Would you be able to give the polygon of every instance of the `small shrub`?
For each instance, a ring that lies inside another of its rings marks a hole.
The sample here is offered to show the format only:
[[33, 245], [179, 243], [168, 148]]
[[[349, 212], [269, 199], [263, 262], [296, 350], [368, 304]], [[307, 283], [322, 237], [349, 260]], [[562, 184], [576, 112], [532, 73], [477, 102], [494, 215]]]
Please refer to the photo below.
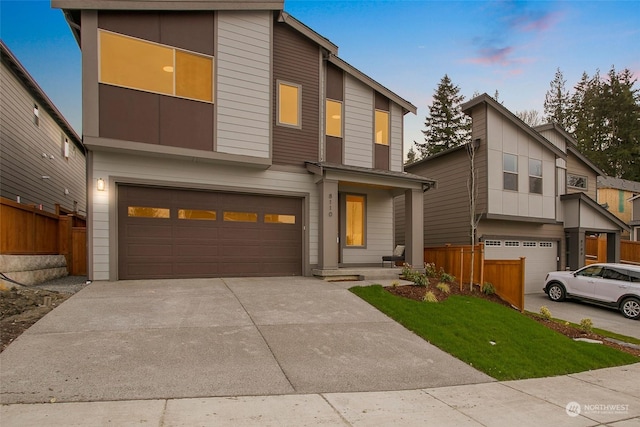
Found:
[[496, 293], [495, 288], [491, 283], [487, 282], [485, 282], [482, 288], [482, 292], [487, 295], [492, 295]]
[[450, 292], [450, 287], [447, 283], [441, 282], [437, 284], [436, 287], [438, 289], [442, 292], [446, 294], [449, 294]]
[[427, 292], [426, 292], [423, 298], [423, 301], [426, 302], [435, 303], [439, 301], [437, 299], [433, 292], [429, 291]]
[[543, 318], [547, 319], [551, 319], [552, 317], [551, 311], [545, 306], [541, 306], [540, 309], [540, 314]]
[[404, 263], [402, 267], [402, 270], [401, 274], [405, 279], [409, 280], [408, 277], [412, 274], [413, 270], [410, 264]]
[[434, 278], [437, 276], [437, 272], [436, 268], [435, 263], [426, 263], [424, 264], [425, 270], [425, 275], [430, 278]]
[[446, 282], [450, 283], [455, 281], [455, 276], [449, 274], [445, 272], [443, 268], [441, 268], [440, 271], [440, 278], [439, 276], [440, 281]]
[[587, 333], [591, 333], [593, 329], [593, 323], [591, 319], [589, 318], [582, 318], [580, 322], [580, 328], [583, 332]]
[[399, 281], [395, 280], [391, 282], [391, 287], [393, 288], [397, 288], [399, 285]]
[[427, 276], [419, 271], [415, 270], [408, 264], [404, 264], [402, 272], [402, 275], [405, 280], [410, 281], [419, 286], [427, 286], [429, 282]]
[[425, 274], [419, 272], [415, 272], [414, 279], [415, 280], [413, 280], [416, 285], [425, 287], [429, 284], [429, 280]]

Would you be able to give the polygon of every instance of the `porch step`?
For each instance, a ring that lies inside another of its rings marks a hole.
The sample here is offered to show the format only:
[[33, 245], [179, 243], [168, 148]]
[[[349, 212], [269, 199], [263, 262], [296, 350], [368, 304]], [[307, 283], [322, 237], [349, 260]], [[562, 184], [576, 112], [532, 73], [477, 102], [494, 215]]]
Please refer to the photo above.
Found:
[[380, 268], [370, 267], [365, 267], [361, 268], [350, 268], [328, 269], [313, 269], [312, 274], [327, 281], [341, 281], [352, 280], [356, 281], [369, 280], [391, 280], [398, 279], [402, 269], [395, 267]]

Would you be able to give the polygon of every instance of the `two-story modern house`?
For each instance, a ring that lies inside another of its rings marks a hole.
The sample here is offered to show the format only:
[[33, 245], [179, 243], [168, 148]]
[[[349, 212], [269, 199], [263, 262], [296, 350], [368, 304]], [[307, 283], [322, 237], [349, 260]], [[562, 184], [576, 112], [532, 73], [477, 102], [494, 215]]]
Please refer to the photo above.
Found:
[[[470, 174], [470, 161], [469, 150], [474, 147], [478, 189], [474, 218], [479, 220], [474, 241], [484, 241], [485, 259], [515, 259], [525, 257], [525, 293], [541, 292], [546, 272], [568, 268], [575, 269], [585, 264], [585, 236], [589, 233], [605, 233], [608, 237], [608, 253], [610, 261], [619, 260], [620, 233], [627, 226], [596, 203], [596, 177], [602, 172], [579, 152], [572, 137], [557, 125], [546, 125], [533, 129], [488, 95], [483, 94], [462, 105], [463, 111], [472, 118], [472, 142], [421, 160], [406, 167], [408, 172], [432, 177], [438, 181], [438, 188], [426, 193], [424, 199], [425, 245], [471, 244], [470, 207], [467, 184]], [[397, 241], [402, 241], [402, 230], [396, 230]], [[402, 218], [402, 209], [397, 209], [397, 216]]]
[[0, 39], [0, 196], [15, 202], [35, 206], [49, 213], [71, 213], [86, 214], [85, 149], [80, 138], [57, 108], [5, 43]]
[[337, 57], [338, 47], [283, 11], [284, 1], [134, 1], [52, 0], [52, 6], [62, 8], [82, 50], [83, 86], [83, 140], [88, 149], [88, 193], [89, 277], [94, 280], [271, 275], [309, 275], [348, 266], [380, 265], [381, 257], [393, 252], [393, 197], [404, 194], [410, 214], [407, 226], [406, 260], [421, 265], [423, 255], [423, 191], [433, 186], [433, 180], [403, 172], [403, 116], [417, 108]]

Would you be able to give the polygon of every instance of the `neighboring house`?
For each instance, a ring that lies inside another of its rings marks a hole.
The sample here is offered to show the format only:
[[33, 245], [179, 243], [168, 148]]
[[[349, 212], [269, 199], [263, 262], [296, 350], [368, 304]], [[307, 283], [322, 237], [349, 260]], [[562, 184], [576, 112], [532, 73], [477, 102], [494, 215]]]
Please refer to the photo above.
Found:
[[158, 278], [320, 274], [346, 266], [380, 266], [382, 256], [393, 253], [393, 196], [405, 195], [410, 213], [405, 233], [416, 237], [406, 245], [406, 260], [421, 265], [423, 254], [423, 191], [435, 184], [433, 180], [403, 172], [403, 116], [417, 108], [337, 57], [338, 47], [283, 11], [284, 1], [154, 1], [98, 2], [91, 0], [52, 0], [52, 6], [62, 9], [82, 49], [83, 85], [83, 140], [89, 150], [88, 175], [89, 278], [95, 280]]
[[630, 222], [631, 230], [630, 236], [632, 241], [640, 241], [640, 195], [637, 195], [631, 198], [632, 208], [632, 218]]
[[[632, 198], [640, 193], [640, 182], [638, 182], [605, 176], [599, 176], [597, 182], [597, 199], [600, 204], [625, 223], [630, 224], [634, 212], [633, 207]], [[630, 235], [627, 230], [622, 234], [622, 238], [629, 239]]]
[[51, 213], [71, 213], [86, 214], [86, 172], [85, 149], [80, 138], [40, 87], [2, 40], [0, 40], [0, 56], [1, 60], [0, 79], [0, 195], [15, 202], [32, 205]]
[[[557, 125], [543, 125], [534, 130], [488, 95], [483, 94], [462, 105], [463, 111], [472, 118], [472, 143], [443, 152], [407, 166], [406, 170], [410, 173], [429, 176], [437, 180], [438, 188], [425, 194], [425, 246], [472, 243], [467, 183], [470, 173], [469, 148], [474, 145], [478, 187], [477, 207], [473, 217], [479, 218], [475, 240], [484, 242], [486, 259], [516, 259], [526, 256], [525, 273], [525, 293], [541, 292], [546, 272], [568, 268], [575, 269], [585, 264], [585, 237], [587, 233], [607, 233], [610, 261], [619, 260], [620, 233], [626, 225], [595, 202], [595, 184], [599, 169], [577, 151], [574, 139]], [[396, 229], [397, 240], [401, 242], [404, 236]], [[398, 209], [398, 223], [402, 222], [402, 209]]]

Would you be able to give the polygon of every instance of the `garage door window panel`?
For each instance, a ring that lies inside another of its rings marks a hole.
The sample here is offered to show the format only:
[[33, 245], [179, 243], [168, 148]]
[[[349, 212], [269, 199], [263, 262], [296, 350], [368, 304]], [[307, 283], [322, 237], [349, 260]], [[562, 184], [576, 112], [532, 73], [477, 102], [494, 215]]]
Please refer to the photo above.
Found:
[[215, 221], [217, 218], [217, 212], [213, 210], [208, 210], [186, 209], [178, 209], [178, 219], [196, 220]]
[[295, 215], [277, 214], [265, 214], [264, 219], [264, 223], [285, 224], [296, 224], [296, 219]]
[[166, 208], [149, 207], [129, 206], [128, 209], [128, 217], [151, 218], [170, 218], [170, 209]]
[[239, 222], [252, 223], [256, 223], [258, 219], [258, 214], [250, 212], [243, 212], [225, 211], [223, 215], [224, 222]]

